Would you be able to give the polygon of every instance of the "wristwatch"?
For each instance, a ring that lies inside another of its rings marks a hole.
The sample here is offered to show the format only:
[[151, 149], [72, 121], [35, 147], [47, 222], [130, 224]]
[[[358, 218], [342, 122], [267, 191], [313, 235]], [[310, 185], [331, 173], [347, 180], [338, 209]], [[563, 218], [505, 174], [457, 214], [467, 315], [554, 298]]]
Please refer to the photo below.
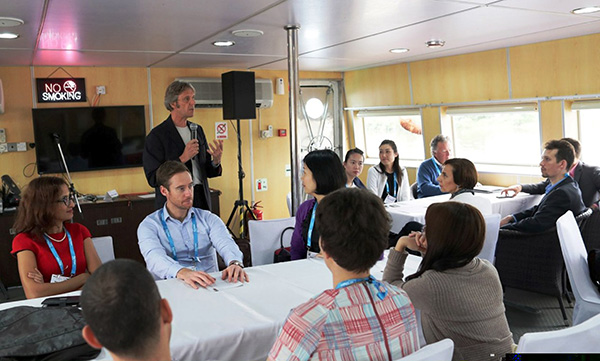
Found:
[[236, 265], [242, 268], [244, 268], [243, 263], [239, 261], [235, 260], [234, 260], [229, 263], [229, 266], [234, 265]]

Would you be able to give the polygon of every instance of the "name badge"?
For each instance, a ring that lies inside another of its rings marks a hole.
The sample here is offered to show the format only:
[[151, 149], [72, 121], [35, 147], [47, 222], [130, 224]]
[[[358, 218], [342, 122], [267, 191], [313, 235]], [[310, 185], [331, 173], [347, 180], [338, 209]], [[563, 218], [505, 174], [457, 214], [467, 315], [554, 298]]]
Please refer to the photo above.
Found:
[[51, 279], [50, 283], [58, 283], [66, 281], [70, 279], [70, 277], [66, 277], [58, 274], [53, 274], [51, 277]]
[[322, 256], [317, 252], [307, 251], [307, 258], [317, 258], [317, 257], [321, 258]]
[[385, 201], [384, 199], [384, 204], [388, 204], [397, 202], [396, 201], [396, 198], [388, 194], [386, 197]]

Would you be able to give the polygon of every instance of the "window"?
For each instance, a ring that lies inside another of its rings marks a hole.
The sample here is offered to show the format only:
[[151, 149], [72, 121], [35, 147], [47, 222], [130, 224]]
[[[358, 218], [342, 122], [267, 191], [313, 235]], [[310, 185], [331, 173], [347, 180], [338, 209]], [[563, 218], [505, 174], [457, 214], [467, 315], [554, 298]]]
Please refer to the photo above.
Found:
[[575, 102], [571, 108], [575, 111], [576, 116], [572, 117], [565, 117], [565, 136], [580, 140], [582, 146], [581, 157], [582, 161], [594, 165], [600, 165], [600, 144], [597, 138], [600, 133], [600, 102], [596, 101], [592, 102], [588, 101]]
[[393, 140], [396, 144], [398, 148], [399, 158], [402, 165], [417, 166], [424, 158], [424, 143], [422, 133], [422, 124], [420, 112], [417, 108], [409, 111], [391, 110], [379, 111], [375, 110], [367, 111], [360, 111], [357, 115], [358, 120], [355, 124], [356, 140], [357, 147], [364, 147], [365, 154], [367, 159], [372, 159], [377, 163], [379, 159], [379, 146], [383, 140], [388, 139]]
[[507, 105], [472, 108], [450, 108], [446, 110], [448, 115], [442, 123], [443, 134], [450, 135], [453, 141], [454, 157], [466, 158], [477, 164], [496, 166], [538, 167], [540, 159], [540, 130], [539, 115], [535, 104], [520, 105]]

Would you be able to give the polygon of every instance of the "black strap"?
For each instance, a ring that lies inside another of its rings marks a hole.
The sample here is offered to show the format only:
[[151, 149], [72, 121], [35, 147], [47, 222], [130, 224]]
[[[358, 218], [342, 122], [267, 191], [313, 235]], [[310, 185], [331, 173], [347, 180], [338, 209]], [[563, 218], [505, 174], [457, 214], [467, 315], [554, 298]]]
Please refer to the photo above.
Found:
[[292, 227], [287, 227], [283, 229], [280, 236], [280, 248], [284, 248], [283, 241], [283, 237], [285, 233], [288, 230], [292, 230], [292, 231], [296, 228]]

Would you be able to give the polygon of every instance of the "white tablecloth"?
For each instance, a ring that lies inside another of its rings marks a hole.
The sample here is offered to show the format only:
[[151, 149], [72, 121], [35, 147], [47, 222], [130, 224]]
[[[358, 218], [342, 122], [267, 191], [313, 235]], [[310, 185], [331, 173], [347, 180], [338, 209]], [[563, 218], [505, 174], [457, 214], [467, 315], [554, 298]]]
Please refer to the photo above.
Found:
[[[413, 221], [425, 223], [425, 214], [428, 206], [434, 203], [443, 202], [451, 199], [448, 193], [443, 195], [435, 196], [413, 200], [394, 203], [386, 206], [386, 209], [392, 218], [392, 232], [398, 233], [404, 226], [408, 222]], [[486, 189], [496, 189], [491, 193], [476, 193], [477, 196], [488, 198], [491, 202], [493, 213], [497, 213], [504, 217], [510, 214], [516, 213], [538, 204], [541, 199], [542, 195], [532, 195], [522, 192], [512, 198], [498, 198], [501, 188], [497, 187], [494, 188], [487, 186]]]
[[[195, 290], [176, 279], [156, 281], [161, 295], [169, 301], [173, 312], [171, 347], [172, 357], [177, 361], [194, 360], [265, 360], [279, 330], [291, 309], [323, 291], [333, 287], [331, 274], [322, 259], [311, 259], [247, 268], [250, 282], [240, 287], [223, 290], [218, 292], [208, 289]], [[40, 306], [43, 298], [30, 300], [0, 304], [0, 309], [23, 305]], [[409, 256], [405, 267], [407, 275], [414, 273], [420, 262], [420, 257]], [[383, 258], [370, 271], [377, 279], [381, 279], [387, 258]], [[110, 360], [109, 356], [104, 349], [97, 360]]]

